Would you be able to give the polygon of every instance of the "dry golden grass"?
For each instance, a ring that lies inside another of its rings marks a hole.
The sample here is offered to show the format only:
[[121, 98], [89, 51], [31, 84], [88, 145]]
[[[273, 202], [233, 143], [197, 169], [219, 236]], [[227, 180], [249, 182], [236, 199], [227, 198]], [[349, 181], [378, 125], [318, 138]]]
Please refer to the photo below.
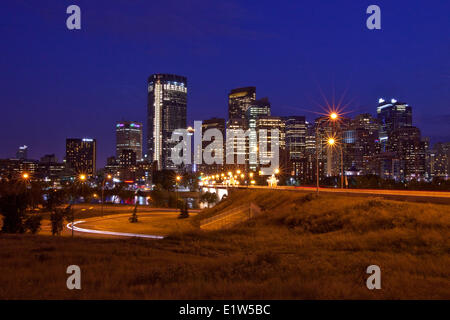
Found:
[[[225, 208], [253, 201], [264, 209], [261, 216], [229, 230], [206, 232], [198, 230], [176, 233], [161, 241], [131, 239], [114, 240], [17, 235], [0, 235], [0, 298], [5, 299], [94, 299], [360, 299], [450, 299], [450, 206], [399, 202], [375, 199], [335, 196], [317, 197], [299, 193], [241, 190], [234, 193], [224, 202], [191, 219], [194, 226], [204, 217]], [[66, 266], [76, 264], [82, 268], [82, 291], [66, 290]], [[382, 289], [370, 291], [365, 286], [367, 265], [380, 265], [382, 273]]]

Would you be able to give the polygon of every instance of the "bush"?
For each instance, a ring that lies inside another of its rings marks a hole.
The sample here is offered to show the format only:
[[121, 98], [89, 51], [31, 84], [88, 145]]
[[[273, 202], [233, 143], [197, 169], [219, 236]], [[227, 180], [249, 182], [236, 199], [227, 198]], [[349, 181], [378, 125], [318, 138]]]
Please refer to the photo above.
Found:
[[2, 231], [8, 233], [25, 233], [24, 219], [26, 218], [26, 211], [29, 201], [29, 199], [26, 193], [21, 193], [19, 194], [11, 194], [3, 195], [0, 199], [0, 209], [3, 216], [3, 222]]
[[52, 235], [60, 235], [63, 229], [63, 223], [65, 214], [65, 210], [59, 209], [60, 208], [55, 208], [51, 214], [50, 217], [51, 223]]
[[180, 219], [188, 218], [189, 216], [188, 210], [188, 206], [187, 202], [184, 202], [180, 209], [181, 209], [180, 215], [177, 217]]
[[26, 219], [24, 223], [24, 225], [25, 229], [30, 231], [32, 234], [36, 234], [41, 228], [41, 224], [42, 216], [41, 216], [37, 214], [30, 214]]

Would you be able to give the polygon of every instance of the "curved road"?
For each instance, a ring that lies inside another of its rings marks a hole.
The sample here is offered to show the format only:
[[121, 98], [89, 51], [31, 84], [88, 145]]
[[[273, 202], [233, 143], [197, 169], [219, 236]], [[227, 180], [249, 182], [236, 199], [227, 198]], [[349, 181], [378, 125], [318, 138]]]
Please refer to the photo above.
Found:
[[98, 230], [81, 228], [76, 226], [76, 224], [84, 223], [86, 221], [75, 221], [72, 226], [72, 223], [67, 224], [66, 227], [70, 230], [74, 229], [72, 230], [79, 232], [95, 234], [106, 235], [118, 236], [125, 237], [137, 237], [142, 238], [159, 239], [163, 239], [164, 237], [165, 236], [151, 235], [141, 234], [131, 233], [127, 233], [108, 231], [102, 231]]

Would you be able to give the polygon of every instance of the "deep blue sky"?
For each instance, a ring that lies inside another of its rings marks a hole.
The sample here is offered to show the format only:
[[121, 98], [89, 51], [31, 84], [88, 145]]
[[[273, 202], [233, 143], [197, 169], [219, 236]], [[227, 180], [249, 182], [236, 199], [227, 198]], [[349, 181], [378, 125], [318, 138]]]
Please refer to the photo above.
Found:
[[[395, 98], [413, 105], [413, 121], [432, 142], [450, 141], [450, 1], [358, 1], [354, 0], [328, 1], [230, 1], [196, 0], [182, 1], [94, 0], [1, 0], [0, 7], [1, 58], [0, 63], [0, 99], [2, 120], [0, 128], [0, 158], [13, 157], [19, 145], [28, 144], [32, 159], [47, 153], [56, 153], [60, 161], [64, 154], [66, 137], [94, 137], [98, 141], [99, 166], [103, 166], [107, 156], [114, 154], [114, 124], [116, 120], [127, 119], [146, 122], [146, 78], [153, 73], [175, 73], [188, 77], [188, 118], [190, 123], [213, 116], [225, 117], [227, 113], [227, 93], [233, 87], [256, 85], [258, 97], [269, 96], [274, 115], [298, 114], [313, 119], [315, 115], [306, 111], [320, 111], [313, 101], [319, 100], [321, 90], [331, 101], [334, 91], [337, 98], [347, 89], [345, 101], [351, 102], [347, 110], [354, 113], [367, 112], [375, 113], [378, 97]], [[66, 27], [66, 7], [71, 4], [80, 5], [82, 12], [82, 31], [69, 31]], [[382, 30], [371, 31], [366, 28], [366, 9], [371, 3], [381, 6]]]

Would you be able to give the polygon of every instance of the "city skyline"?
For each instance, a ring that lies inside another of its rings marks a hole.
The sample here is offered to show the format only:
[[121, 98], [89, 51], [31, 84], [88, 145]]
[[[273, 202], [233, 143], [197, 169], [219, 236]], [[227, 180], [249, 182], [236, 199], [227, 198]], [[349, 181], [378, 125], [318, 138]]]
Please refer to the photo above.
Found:
[[[318, 23], [299, 5], [286, 4], [290, 10], [283, 9], [283, 16], [272, 13], [268, 3], [262, 2], [257, 5], [196, 3], [205, 6], [218, 21], [201, 22], [208, 14], [203, 10], [184, 21], [192, 27], [186, 29], [193, 41], [188, 43], [176, 32], [177, 28], [155, 29], [153, 23], [124, 17], [120, 29], [110, 21], [126, 4], [119, 1], [106, 13], [100, 5], [80, 0], [79, 4], [85, 12], [82, 29], [76, 34], [67, 31], [54, 14], [50, 15], [36, 4], [2, 4], [0, 32], [11, 45], [4, 50], [2, 86], [5, 122], [0, 131], [9, 140], [1, 141], [0, 158], [13, 157], [20, 145], [28, 145], [29, 157], [37, 159], [46, 154], [54, 153], [61, 159], [64, 154], [64, 141], [68, 136], [97, 138], [99, 167], [104, 165], [106, 158], [114, 154], [114, 123], [123, 118], [132, 119], [146, 124], [146, 79], [151, 73], [164, 72], [184, 75], [189, 79], [191, 90], [188, 94], [188, 122], [215, 117], [227, 118], [227, 95], [233, 87], [255, 86], [261, 96], [269, 96], [275, 116], [305, 115], [310, 122], [319, 108], [314, 101], [322, 101], [322, 92], [331, 101], [334, 93], [336, 100], [346, 92], [347, 101], [353, 101], [348, 109], [353, 115], [370, 112], [373, 116], [379, 97], [394, 98], [408, 102], [414, 109], [414, 125], [421, 128], [423, 136], [430, 137], [432, 143], [450, 141], [448, 105], [449, 97], [448, 48], [442, 40], [442, 32], [447, 25], [446, 12], [449, 4], [442, 3], [429, 7], [433, 19], [426, 17], [417, 1], [408, 2], [406, 13], [401, 4], [379, 1], [383, 11], [383, 25], [380, 35], [365, 29], [365, 6], [361, 4], [313, 4], [308, 8], [326, 17]], [[168, 16], [172, 7], [168, 4], [139, 4], [131, 12], [139, 18], [158, 8], [161, 16]], [[62, 45], [50, 47], [44, 40], [39, 43], [33, 40], [40, 33]], [[52, 3], [46, 7], [65, 13], [64, 4]], [[418, 17], [427, 22], [411, 29], [407, 25]], [[178, 5], [175, 14], [180, 16], [190, 9], [184, 5]], [[141, 36], [146, 29], [158, 35], [151, 40]], [[8, 12], [22, 12], [21, 20], [14, 15]], [[233, 49], [225, 46], [236, 41]], [[325, 18], [330, 16], [341, 17], [335, 20]], [[112, 39], [119, 36], [120, 45]], [[273, 17], [269, 23], [263, 17]], [[23, 84], [29, 84], [23, 94]]]

